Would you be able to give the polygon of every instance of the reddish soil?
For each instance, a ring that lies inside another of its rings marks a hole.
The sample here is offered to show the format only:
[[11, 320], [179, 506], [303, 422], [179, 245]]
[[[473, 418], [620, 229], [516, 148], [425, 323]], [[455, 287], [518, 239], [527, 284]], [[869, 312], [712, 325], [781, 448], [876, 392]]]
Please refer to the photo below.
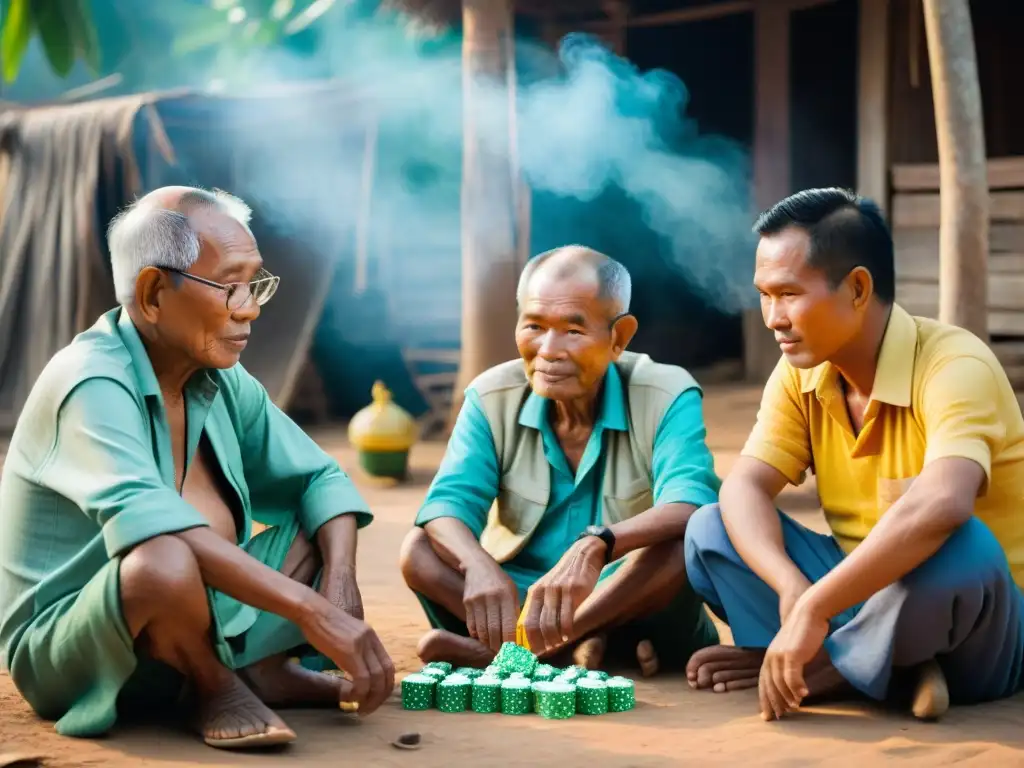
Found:
[[[438, 768], [449, 765], [484, 766], [574, 766], [761, 765], [782, 766], [898, 764], [941, 765], [955, 763], [984, 766], [1024, 765], [1024, 697], [989, 705], [955, 709], [938, 724], [918, 723], [907, 714], [883, 711], [857, 703], [810, 709], [782, 723], [765, 724], [758, 716], [755, 691], [718, 694], [691, 691], [680, 677], [663, 677], [637, 684], [638, 709], [621, 715], [554, 722], [531, 718], [403, 712], [394, 700], [365, 721], [339, 712], [284, 712], [300, 739], [285, 751], [268, 755], [243, 755], [213, 751], [188, 734], [152, 727], [124, 727], [102, 741], [70, 740], [55, 735], [51, 724], [39, 721], [22, 702], [6, 675], [0, 675], [0, 753], [37, 754], [47, 766], [103, 765], [109, 768], [262, 765], [278, 761], [305, 766], [363, 765]], [[378, 631], [402, 674], [418, 667], [413, 648], [427, 625], [415, 600], [402, 584], [396, 565], [400, 544], [444, 448], [440, 443], [424, 443], [413, 452], [414, 482], [397, 488], [378, 488], [356, 474], [354, 458], [340, 430], [328, 430], [316, 437], [353, 472], [376, 513], [376, 521], [361, 535], [359, 553], [360, 582], [369, 620]], [[753, 390], [733, 388], [710, 391], [707, 403], [708, 437], [722, 475], [728, 471], [755, 415], [757, 395]], [[812, 485], [788, 493], [781, 505], [815, 527], [822, 525]], [[424, 740], [420, 751], [402, 753], [389, 745], [400, 733], [418, 731]]]

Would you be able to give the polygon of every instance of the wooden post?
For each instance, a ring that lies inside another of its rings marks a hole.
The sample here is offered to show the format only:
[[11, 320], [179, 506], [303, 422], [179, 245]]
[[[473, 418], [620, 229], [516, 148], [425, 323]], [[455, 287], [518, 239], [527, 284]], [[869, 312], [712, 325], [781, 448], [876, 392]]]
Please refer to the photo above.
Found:
[[858, 193], [874, 200], [887, 215], [889, 209], [888, 100], [890, 64], [889, 29], [890, 0], [860, 0], [859, 40], [858, 107], [857, 185]]
[[[516, 245], [516, 184], [512, 164], [512, 107], [515, 99], [486, 99], [497, 89], [509, 86], [508, 68], [513, 59], [506, 47], [513, 45], [511, 0], [463, 0], [463, 140], [464, 144], [461, 217], [462, 262], [461, 359], [453, 402], [453, 418], [461, 406], [462, 392], [474, 377], [496, 364], [516, 357], [514, 330], [517, 318], [515, 295], [519, 272]], [[480, 135], [482, 110], [487, 109], [487, 126], [501, 125], [506, 136], [499, 142], [487, 141]], [[508, 112], [496, 121], [494, 110], [504, 108]]]
[[[790, 194], [790, 91], [789, 87], [790, 31], [790, 12], [787, 6], [772, 0], [756, 0], [754, 7], [755, 43], [755, 122], [753, 154], [754, 178], [754, 202], [759, 210], [763, 210]], [[765, 381], [779, 358], [780, 353], [770, 331], [765, 327], [759, 310], [744, 312], [743, 325], [745, 373], [748, 379], [759, 383]]]
[[939, 153], [941, 209], [940, 240], [940, 289], [939, 316], [942, 321], [960, 326], [988, 341], [987, 279], [988, 275], [988, 209], [989, 201], [981, 97], [971, 19], [968, 0], [923, 0]]
[[626, 53], [627, 41], [627, 28], [629, 13], [629, 3], [625, 0], [603, 0], [602, 9], [609, 19], [610, 25], [604, 36], [605, 41], [616, 55], [624, 57]]

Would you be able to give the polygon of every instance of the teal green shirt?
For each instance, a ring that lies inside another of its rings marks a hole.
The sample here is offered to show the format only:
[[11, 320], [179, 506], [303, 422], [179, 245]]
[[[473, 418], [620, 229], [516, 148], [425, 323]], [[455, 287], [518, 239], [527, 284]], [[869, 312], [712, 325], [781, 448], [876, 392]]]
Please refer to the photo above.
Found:
[[[551, 402], [531, 392], [520, 411], [519, 424], [540, 431], [550, 470], [551, 487], [548, 506], [540, 524], [523, 551], [503, 566], [523, 595], [530, 585], [553, 567], [584, 528], [602, 520], [601, 496], [604, 474], [605, 433], [609, 430], [628, 431], [627, 394], [618, 370], [612, 365], [607, 372], [597, 419], [577, 471], [573, 473], [547, 417]], [[420, 526], [440, 517], [453, 517], [462, 521], [479, 538], [486, 524], [488, 512], [499, 491], [499, 461], [490, 428], [475, 390], [469, 387], [441, 465], [415, 522]], [[702, 412], [702, 395], [698, 389], [690, 389], [679, 395], [666, 412], [657, 428], [652, 454], [652, 493], [655, 504], [684, 503], [699, 506], [716, 502], [720, 482], [714, 470], [713, 457], [706, 444], [706, 432]]]
[[[125, 312], [115, 308], [51, 359], [32, 389], [13, 434], [0, 481], [0, 642], [7, 665], [21, 636], [52, 603], [80, 589], [110, 560], [153, 537], [207, 525], [205, 518], [178, 495], [170, 436], [159, 386], [140, 336]], [[346, 512], [356, 514], [360, 528], [372, 520], [369, 509], [339, 465], [271, 402], [265, 389], [239, 364], [230, 369], [198, 372], [186, 385], [187, 461], [191, 463], [202, 434], [208, 439], [212, 452], [237, 501], [239, 544], [250, 539], [253, 520], [272, 525], [297, 519], [309, 538], [327, 521]]]

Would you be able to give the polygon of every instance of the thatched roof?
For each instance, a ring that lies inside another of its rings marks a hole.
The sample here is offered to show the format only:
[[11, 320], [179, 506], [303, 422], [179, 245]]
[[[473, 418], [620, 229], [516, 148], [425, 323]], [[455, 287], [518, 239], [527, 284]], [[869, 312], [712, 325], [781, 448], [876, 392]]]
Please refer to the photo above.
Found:
[[0, 336], [0, 431], [11, 428], [31, 385], [50, 356], [114, 302], [96, 219], [98, 204], [105, 198], [125, 199], [139, 189], [139, 178], [131, 147], [134, 117], [151, 103], [151, 97], [137, 96], [91, 103], [35, 108], [13, 107], [0, 112], [0, 326], [4, 329]]
[[[116, 303], [102, 229], [113, 213], [145, 189], [177, 177], [164, 175], [161, 168], [180, 168], [182, 158], [192, 180], [205, 186], [224, 186], [208, 162], [192, 166], [196, 149], [219, 141], [230, 147], [231, 131], [240, 124], [248, 129], [262, 116], [262, 130], [277, 133], [283, 121], [291, 125], [295, 98], [308, 105], [314, 92], [320, 118], [311, 121], [320, 131], [309, 139], [335, 141], [342, 127], [360, 131], [366, 112], [357, 108], [369, 95], [347, 84], [333, 81], [270, 87], [251, 97], [233, 97], [183, 90], [66, 104], [0, 107], [0, 435], [13, 427], [31, 387], [50, 357]], [[279, 407], [286, 407], [302, 369], [337, 263], [307, 244], [265, 226], [260, 248], [282, 283], [246, 356], [245, 367], [262, 382]]]

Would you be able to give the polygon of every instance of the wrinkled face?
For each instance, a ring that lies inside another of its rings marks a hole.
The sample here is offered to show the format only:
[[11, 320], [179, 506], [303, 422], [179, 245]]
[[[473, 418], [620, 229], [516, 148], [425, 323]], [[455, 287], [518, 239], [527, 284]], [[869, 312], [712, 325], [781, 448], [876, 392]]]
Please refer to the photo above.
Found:
[[636, 321], [630, 316], [621, 317], [612, 327], [615, 316], [606, 301], [599, 298], [597, 280], [586, 273], [561, 277], [543, 268], [532, 276], [522, 301], [516, 333], [516, 343], [525, 366], [532, 390], [542, 397], [558, 401], [574, 400], [594, 395], [599, 389], [609, 365], [620, 356], [635, 331]]
[[796, 368], [812, 368], [831, 358], [857, 334], [861, 323], [861, 302], [855, 301], [854, 281], [849, 277], [833, 289], [823, 272], [809, 265], [807, 261], [810, 245], [809, 233], [797, 227], [789, 227], [776, 234], [762, 237], [757, 250], [754, 283], [760, 294], [762, 314], [766, 326], [774, 332], [775, 338], [787, 360]]
[[[185, 354], [201, 368], [227, 369], [236, 364], [247, 343], [251, 323], [260, 315], [260, 309], [252, 298], [235, 311], [227, 309], [227, 291], [167, 272], [161, 272], [158, 285], [154, 287], [156, 305], [154, 324], [162, 342]], [[187, 273], [220, 284], [249, 282], [263, 264], [253, 236], [233, 218], [215, 210], [200, 210], [190, 213], [190, 222], [201, 238], [201, 256]]]

